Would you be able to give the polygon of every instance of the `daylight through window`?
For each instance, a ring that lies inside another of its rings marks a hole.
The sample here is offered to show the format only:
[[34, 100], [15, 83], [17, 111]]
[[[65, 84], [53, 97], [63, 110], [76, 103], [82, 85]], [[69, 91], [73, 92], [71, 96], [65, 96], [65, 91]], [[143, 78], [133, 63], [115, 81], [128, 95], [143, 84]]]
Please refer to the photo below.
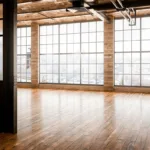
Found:
[[103, 45], [103, 22], [98, 21], [96, 22], [74, 23], [70, 24], [52, 25], [44, 26], [40, 26], [40, 83], [52, 83], [73, 84], [84, 84], [103, 85], [103, 69], [104, 65], [103, 64], [103, 54], [104, 50]]
[[30, 65], [31, 61], [31, 27], [21, 27], [23, 28], [18, 28], [17, 31], [17, 81], [20, 82], [31, 82], [31, 63]]
[[115, 20], [115, 85], [120, 86], [150, 86], [150, 45], [149, 47], [150, 39], [150, 25], [149, 27], [150, 21], [150, 17], [145, 17], [141, 18], [137, 18], [137, 22], [136, 26], [129, 26], [127, 22], [126, 21], [122, 19], [118, 20]]

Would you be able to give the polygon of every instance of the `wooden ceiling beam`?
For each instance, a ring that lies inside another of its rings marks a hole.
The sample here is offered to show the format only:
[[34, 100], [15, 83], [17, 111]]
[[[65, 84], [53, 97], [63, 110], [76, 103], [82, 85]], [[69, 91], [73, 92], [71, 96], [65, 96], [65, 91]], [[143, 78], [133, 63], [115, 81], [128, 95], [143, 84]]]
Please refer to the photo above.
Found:
[[76, 13], [69, 12], [63, 11], [65, 12], [61, 11], [60, 12], [56, 11], [58, 12], [42, 12], [38, 13], [22, 14], [18, 15], [17, 18], [18, 21], [29, 21], [40, 20], [49, 18], [50, 19], [58, 18], [67, 17], [73, 17], [82, 15], [86, 15], [90, 13], [86, 12], [82, 12]]
[[[146, 16], [144, 17], [149, 16], [150, 16], [150, 9], [144, 9], [140, 10], [137, 10], [136, 12], [138, 17], [141, 17]], [[119, 12], [112, 12], [111, 15], [116, 18], [122, 18], [122, 17]], [[130, 16], [135, 17], [133, 15]], [[108, 12], [108, 14], [109, 14], [109, 13]]]
[[[36, 3], [43, 0], [17, 0], [17, 4], [21, 4], [28, 3], [28, 4], [31, 3]], [[62, 2], [67, 0], [49, 0], [49, 1], [53, 2], [52, 1]], [[48, 1], [48, 0], [47, 0], [47, 1]]]
[[64, 19], [69, 17], [73, 17], [71, 18], [81, 16], [87, 16], [85, 15], [89, 16], [89, 14], [79, 14], [77, 15], [69, 16], [57, 17], [49, 18], [51, 17], [47, 18], [37, 18], [30, 20], [19, 20], [16, 22], [29, 21], [34, 21], [32, 22], [36, 21], [47, 20], [45, 19], [49, 20], [52, 19], [50, 20], [59, 19]]
[[70, 23], [79, 22], [93, 21], [97, 21], [100, 20], [96, 17], [91, 15], [85, 15], [81, 16], [67, 17], [66, 17], [51, 19], [45, 19], [34, 21], [21, 21], [17, 23], [17, 26], [29, 26], [33, 23], [31, 22], [35, 22], [39, 24], [40, 25], [56, 24]]
[[27, 4], [29, 3], [22, 4], [18, 4], [17, 14], [18, 12], [18, 14], [33, 13], [44, 11], [56, 10], [63, 9], [70, 7], [72, 7], [72, 3], [67, 1], [58, 2], [56, 1], [57, 2], [47, 1], [40, 1], [38, 2], [33, 3]]

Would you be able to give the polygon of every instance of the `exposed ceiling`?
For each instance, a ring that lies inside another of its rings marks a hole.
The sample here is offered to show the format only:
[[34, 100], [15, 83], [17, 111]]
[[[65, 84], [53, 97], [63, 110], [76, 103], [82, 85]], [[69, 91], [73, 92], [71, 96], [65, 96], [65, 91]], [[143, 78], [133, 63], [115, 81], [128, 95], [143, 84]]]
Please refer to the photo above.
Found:
[[[83, 12], [78, 12], [74, 13], [69, 11], [66, 11], [66, 8], [68, 8], [72, 7], [72, 3], [67, 0], [18, 0], [18, 11], [17, 9], [18, 15], [18, 26], [26, 25], [30, 25], [33, 22], [37, 22], [40, 24], [50, 24], [57, 23], [74, 22], [92, 20], [97, 20], [98, 18], [87, 11]], [[111, 0], [86, 0], [86, 1], [90, 6], [90, 7], [113, 16], [119, 16], [118, 13], [114, 13], [116, 12], [115, 8], [110, 1]], [[144, 14], [150, 14], [149, 8], [150, 4], [150, 0], [123, 0], [122, 3], [123, 3], [125, 7], [134, 7], [138, 9], [148, 8], [146, 10], [147, 13], [145, 13], [145, 10], [143, 10]], [[140, 12], [140, 15], [142, 11], [139, 11], [138, 11], [138, 13]]]

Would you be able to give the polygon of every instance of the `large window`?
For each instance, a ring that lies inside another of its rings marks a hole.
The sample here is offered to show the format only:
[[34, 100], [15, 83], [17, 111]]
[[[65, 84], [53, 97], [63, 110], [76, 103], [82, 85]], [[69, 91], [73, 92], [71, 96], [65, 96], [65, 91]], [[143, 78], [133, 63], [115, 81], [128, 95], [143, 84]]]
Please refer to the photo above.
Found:
[[22, 27], [17, 29], [17, 81], [20, 82], [31, 82], [31, 67], [30, 63], [31, 59], [31, 28], [29, 27]]
[[3, 6], [4, 5], [0, 4], [0, 81], [3, 80]]
[[82, 84], [103, 85], [103, 47], [103, 22], [97, 21], [99, 22], [88, 22], [82, 23], [64, 24], [58, 25], [40, 26], [40, 83], [51, 83], [74, 84]]
[[115, 20], [115, 85], [120, 86], [150, 86], [150, 25], [150, 17], [142, 17], [144, 18], [139, 18], [138, 17], [136, 26], [129, 26], [126, 20], [121, 19], [119, 20]]

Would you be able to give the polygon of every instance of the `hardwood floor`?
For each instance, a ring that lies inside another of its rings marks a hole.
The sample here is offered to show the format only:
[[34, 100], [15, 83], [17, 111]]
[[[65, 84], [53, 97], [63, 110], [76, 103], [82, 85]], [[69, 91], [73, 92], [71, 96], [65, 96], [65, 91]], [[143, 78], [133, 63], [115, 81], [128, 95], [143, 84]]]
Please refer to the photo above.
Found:
[[18, 89], [18, 135], [6, 134], [0, 134], [0, 150], [45, 150], [118, 150], [150, 150], [150, 94], [137, 94], [117, 93], [113, 93], [73, 91], [49, 90], [25, 89]]

